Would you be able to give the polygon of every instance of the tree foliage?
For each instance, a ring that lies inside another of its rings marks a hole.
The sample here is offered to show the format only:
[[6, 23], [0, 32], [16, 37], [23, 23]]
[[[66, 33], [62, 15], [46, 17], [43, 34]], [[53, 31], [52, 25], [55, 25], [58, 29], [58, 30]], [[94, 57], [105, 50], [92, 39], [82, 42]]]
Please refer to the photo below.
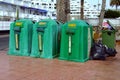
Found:
[[116, 11], [117, 9], [117, 7], [120, 6], [120, 0], [111, 0], [110, 2], [110, 6], [116, 6]]
[[112, 10], [107, 10], [106, 12], [105, 10], [105, 14], [104, 17], [107, 18], [116, 18], [120, 17], [120, 11]]

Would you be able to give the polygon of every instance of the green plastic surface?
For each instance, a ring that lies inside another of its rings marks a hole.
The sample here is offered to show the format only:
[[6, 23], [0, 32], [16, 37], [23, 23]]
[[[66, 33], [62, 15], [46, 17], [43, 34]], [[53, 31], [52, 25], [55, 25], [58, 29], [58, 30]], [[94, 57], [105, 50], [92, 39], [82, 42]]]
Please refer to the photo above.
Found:
[[51, 59], [59, 55], [59, 51], [58, 49], [60, 44], [58, 43], [60, 42], [59, 39], [58, 35], [60, 34], [59, 30], [61, 25], [60, 23], [58, 24], [59, 23], [54, 20], [48, 19], [44, 20], [42, 20], [36, 23], [35, 24], [33, 28], [33, 32], [32, 45], [32, 52], [30, 56], [33, 57], [42, 58], [46, 58]]
[[110, 30], [102, 30], [102, 42], [103, 44], [108, 46], [110, 48], [115, 48], [116, 41], [115, 34], [116, 31], [114, 30], [108, 31]]
[[9, 50], [8, 54], [11, 55], [25, 56], [29, 56], [31, 52], [31, 48], [32, 38], [32, 30], [33, 24], [31, 20], [25, 19], [20, 19], [22, 20], [18, 20], [12, 23], [11, 22], [10, 29], [10, 33], [9, 46]]
[[68, 22], [63, 25], [62, 28], [62, 33], [61, 42], [60, 55], [59, 59], [63, 60], [67, 60], [79, 62], [84, 62], [88, 60], [89, 58], [90, 49], [92, 44], [92, 26], [88, 25], [85, 21], [79, 20], [75, 20]]

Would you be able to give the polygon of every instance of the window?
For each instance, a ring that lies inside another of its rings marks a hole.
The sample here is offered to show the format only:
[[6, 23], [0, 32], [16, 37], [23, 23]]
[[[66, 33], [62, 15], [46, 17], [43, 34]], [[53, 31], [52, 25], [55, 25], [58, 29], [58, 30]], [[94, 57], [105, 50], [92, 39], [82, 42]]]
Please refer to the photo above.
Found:
[[89, 16], [91, 15], [87, 15], [85, 16]]
[[80, 14], [78, 11], [77, 14]]
[[34, 4], [33, 1], [32, 4]]
[[56, 16], [56, 14], [52, 14], [52, 16]]
[[42, 3], [42, 5], [48, 5], [46, 3]]
[[30, 15], [32, 12], [32, 10], [30, 10]]
[[87, 14], [90, 14], [90, 12], [87, 12]]
[[36, 5], [39, 5], [39, 3], [36, 3]]

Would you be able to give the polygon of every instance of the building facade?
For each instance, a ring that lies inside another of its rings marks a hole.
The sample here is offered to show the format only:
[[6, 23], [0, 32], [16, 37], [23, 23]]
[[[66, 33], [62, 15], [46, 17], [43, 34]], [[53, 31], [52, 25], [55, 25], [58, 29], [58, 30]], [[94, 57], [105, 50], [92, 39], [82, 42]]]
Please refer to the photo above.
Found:
[[[0, 0], [0, 20], [14, 20], [16, 16], [16, 9], [19, 9], [19, 17], [22, 18], [29, 18], [33, 20], [38, 20], [36, 21], [43, 19], [49, 18], [54, 19], [56, 19], [56, 0]], [[101, 11], [97, 10], [96, 6], [92, 6], [88, 3], [85, 0], [84, 7], [84, 18], [98, 18], [99, 14], [100, 16], [100, 12]], [[70, 12], [71, 19], [80, 19], [80, 13], [81, 15], [80, 9], [81, 5], [80, 7], [80, 0], [70, 0], [70, 8], [71, 12], [70, 10], [71, 14]]]
[[35, 8], [39, 8], [44, 9], [48, 11], [47, 15], [49, 15], [47, 16], [53, 19], [56, 19], [56, 0], [31, 0], [31, 5], [35, 7]]
[[[42, 2], [40, 1], [46, 2], [43, 0], [39, 1], [41, 0], [35, 0], [37, 1], [33, 0], [0, 0], [0, 20], [7, 21], [15, 20], [17, 14], [16, 12], [18, 8], [19, 12], [19, 18], [28, 18], [34, 20], [38, 20], [36, 21], [43, 19], [50, 18], [54, 19], [56, 17], [54, 17], [55, 15], [51, 13], [53, 13], [51, 9], [51, 11], [47, 11], [49, 10], [43, 7], [40, 6], [43, 6], [39, 3], [36, 2]], [[42, 3], [43, 5], [45, 4], [43, 3]]]
[[[90, 5], [86, 0], [84, 3], [84, 17], [85, 19], [92, 18], [98, 18], [98, 17], [100, 14], [100, 9], [99, 11], [97, 5]], [[70, 4], [71, 14], [71, 19], [80, 19], [80, 14], [81, 14], [80, 10], [81, 6], [80, 0], [70, 0]]]

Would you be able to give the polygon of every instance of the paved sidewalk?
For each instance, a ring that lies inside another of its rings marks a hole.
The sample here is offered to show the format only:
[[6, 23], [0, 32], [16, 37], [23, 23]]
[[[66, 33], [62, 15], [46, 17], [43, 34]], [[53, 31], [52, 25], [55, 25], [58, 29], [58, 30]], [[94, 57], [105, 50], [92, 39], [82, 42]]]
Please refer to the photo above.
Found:
[[120, 80], [120, 46], [117, 45], [117, 49], [118, 53], [116, 57], [112, 58], [107, 58], [107, 60], [105, 61], [97, 61], [91, 60], [84, 63], [72, 62], [68, 61], [64, 61], [56, 59], [46, 59], [34, 58], [28, 57], [14, 56], [6, 55], [7, 51], [0, 51], [0, 80]]

